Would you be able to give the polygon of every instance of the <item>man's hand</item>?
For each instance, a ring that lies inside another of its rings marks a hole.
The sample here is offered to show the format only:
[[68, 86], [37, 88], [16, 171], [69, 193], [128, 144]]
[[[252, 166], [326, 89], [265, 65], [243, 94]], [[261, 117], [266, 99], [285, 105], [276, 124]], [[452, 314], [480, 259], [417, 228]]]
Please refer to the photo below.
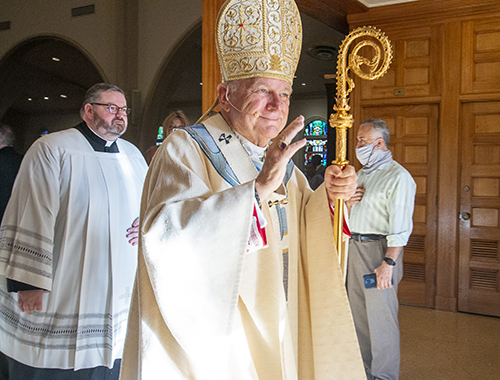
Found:
[[127, 235], [125, 236], [130, 240], [128, 241], [132, 246], [136, 246], [138, 244], [139, 230], [139, 217], [137, 217], [133, 222], [131, 227], [126, 230], [127, 231]]
[[335, 165], [329, 165], [325, 171], [325, 184], [330, 204], [334, 204], [335, 199], [350, 199], [355, 194], [357, 183], [357, 175], [353, 166], [347, 165], [343, 170]]
[[[377, 289], [383, 289], [392, 288], [392, 283], [394, 266], [392, 266], [383, 261], [381, 265], [373, 271], [376, 275], [377, 281]], [[392, 260], [397, 261], [404, 247], [400, 246], [398, 247], [388, 247], [386, 252], [385, 257], [391, 258]]]
[[[283, 183], [283, 179], [285, 175], [287, 163], [297, 151], [306, 145], [306, 138], [291, 144], [290, 143], [297, 133], [304, 128], [304, 117], [299, 115], [290, 125], [283, 129], [273, 141], [266, 151], [266, 157], [261, 171], [256, 179], [255, 186], [261, 200], [263, 201]], [[280, 141], [284, 141], [287, 145], [285, 149], [280, 148]]]
[[349, 199], [346, 202], [347, 207], [350, 209], [354, 204], [359, 203], [362, 199], [366, 190], [365, 189], [363, 186], [363, 185], [359, 186], [358, 186], [353, 196]]
[[32, 311], [42, 311], [42, 303], [43, 289], [38, 289], [36, 290], [27, 290], [18, 292], [18, 305], [21, 312], [25, 312], [30, 316]]
[[381, 289], [392, 288], [392, 284], [393, 272], [394, 267], [390, 265], [389, 265], [384, 261], [379, 267], [374, 270], [374, 272], [376, 275], [377, 285], [377, 289]]

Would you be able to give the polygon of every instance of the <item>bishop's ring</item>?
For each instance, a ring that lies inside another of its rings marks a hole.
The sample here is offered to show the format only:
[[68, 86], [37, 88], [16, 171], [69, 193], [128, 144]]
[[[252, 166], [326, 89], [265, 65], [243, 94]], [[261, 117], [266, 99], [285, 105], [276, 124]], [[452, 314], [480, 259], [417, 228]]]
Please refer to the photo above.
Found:
[[284, 150], [285, 149], [286, 149], [288, 145], [284, 140], [280, 140], [279, 143], [279, 147]]

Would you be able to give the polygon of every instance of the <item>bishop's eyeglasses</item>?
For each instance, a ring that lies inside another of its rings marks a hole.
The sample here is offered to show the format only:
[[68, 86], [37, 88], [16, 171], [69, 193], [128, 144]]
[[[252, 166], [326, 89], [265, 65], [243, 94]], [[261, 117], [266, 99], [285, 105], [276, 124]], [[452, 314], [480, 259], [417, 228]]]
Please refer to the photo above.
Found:
[[127, 107], [128, 106], [122, 107], [118, 107], [117, 105], [111, 104], [93, 103], [89, 103], [92, 105], [98, 105], [106, 107], [111, 114], [116, 114], [120, 111], [125, 115], [129, 115], [131, 111], [131, 108]]

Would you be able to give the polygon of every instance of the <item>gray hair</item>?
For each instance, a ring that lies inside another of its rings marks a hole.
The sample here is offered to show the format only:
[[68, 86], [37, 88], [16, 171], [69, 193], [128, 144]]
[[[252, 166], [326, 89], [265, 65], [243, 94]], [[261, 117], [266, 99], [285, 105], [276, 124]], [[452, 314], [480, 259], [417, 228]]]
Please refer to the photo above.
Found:
[[390, 132], [385, 122], [382, 120], [378, 118], [371, 118], [373, 119], [368, 119], [362, 122], [360, 126], [367, 124], [372, 124], [372, 130], [380, 133], [382, 137], [387, 148], [389, 147], [390, 137]]
[[15, 135], [12, 129], [9, 125], [5, 124], [1, 124], [0, 127], [0, 145], [11, 146], [12, 146], [15, 140]]
[[120, 88], [118, 86], [106, 83], [98, 83], [89, 88], [86, 93], [80, 111], [80, 115], [83, 117], [85, 106], [86, 104], [98, 102], [103, 92], [120, 92], [125, 97], [124, 91]]

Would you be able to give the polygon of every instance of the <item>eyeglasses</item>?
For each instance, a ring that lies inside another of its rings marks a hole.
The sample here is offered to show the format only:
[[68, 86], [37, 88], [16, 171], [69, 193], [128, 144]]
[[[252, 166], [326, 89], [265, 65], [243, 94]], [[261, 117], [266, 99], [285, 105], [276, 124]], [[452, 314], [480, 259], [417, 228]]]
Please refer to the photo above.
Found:
[[93, 103], [89, 103], [92, 105], [98, 105], [106, 107], [111, 114], [116, 114], [120, 111], [125, 115], [129, 115], [132, 109], [125, 106], [126, 107], [119, 107], [115, 105], [111, 104]]

